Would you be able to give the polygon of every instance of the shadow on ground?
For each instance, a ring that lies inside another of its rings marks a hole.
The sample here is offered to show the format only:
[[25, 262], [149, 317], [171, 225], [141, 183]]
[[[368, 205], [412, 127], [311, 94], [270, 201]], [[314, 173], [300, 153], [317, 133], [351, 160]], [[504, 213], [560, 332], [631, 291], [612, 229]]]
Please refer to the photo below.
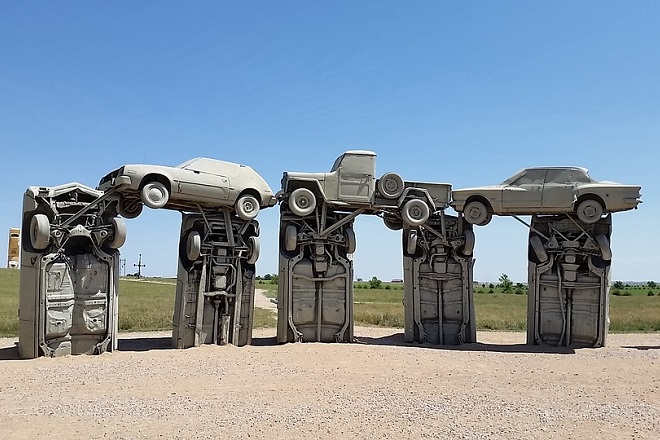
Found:
[[18, 352], [18, 348], [15, 344], [14, 346], [6, 347], [0, 349], [0, 361], [13, 360], [19, 360]]
[[172, 337], [155, 337], [151, 338], [147, 337], [142, 337], [138, 338], [120, 338], [118, 341], [118, 351], [132, 351], [139, 352], [155, 350], [172, 349]]
[[[558, 347], [543, 345], [535, 346], [523, 344], [508, 344], [470, 343], [459, 345], [439, 345], [427, 343], [411, 343], [404, 341], [403, 333], [396, 333], [380, 337], [372, 337], [360, 336], [355, 338], [355, 343], [359, 344], [379, 346], [396, 346], [412, 348], [443, 350], [512, 353], [538, 353], [575, 354], [575, 347]], [[171, 337], [139, 337], [137, 338], [119, 338], [118, 343], [118, 351], [133, 352], [144, 352], [154, 350], [164, 350], [173, 349], [171, 345]], [[0, 361], [9, 360], [19, 360], [17, 346], [0, 348]], [[259, 347], [278, 346], [276, 337], [258, 337], [252, 339], [252, 345]], [[660, 346], [625, 346], [624, 348], [643, 350], [653, 350], [660, 349]]]
[[395, 334], [379, 337], [357, 337], [355, 342], [367, 345], [382, 345], [408, 347], [415, 347], [429, 349], [464, 351], [494, 352], [509, 353], [542, 353], [565, 354], [574, 354], [576, 350], [572, 347], [557, 347], [545, 345], [507, 344], [469, 343], [458, 345], [440, 345], [427, 343], [405, 342], [403, 333], [395, 333]]

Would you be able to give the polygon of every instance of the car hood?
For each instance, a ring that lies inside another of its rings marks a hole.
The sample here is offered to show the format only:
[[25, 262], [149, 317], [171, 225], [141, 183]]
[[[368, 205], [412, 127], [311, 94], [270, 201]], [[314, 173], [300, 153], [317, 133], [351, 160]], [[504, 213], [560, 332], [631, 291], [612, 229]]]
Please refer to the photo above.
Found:
[[496, 192], [502, 191], [507, 185], [498, 184], [498, 185], [483, 186], [458, 189], [451, 191], [455, 199], [456, 196], [477, 194], [481, 193]]

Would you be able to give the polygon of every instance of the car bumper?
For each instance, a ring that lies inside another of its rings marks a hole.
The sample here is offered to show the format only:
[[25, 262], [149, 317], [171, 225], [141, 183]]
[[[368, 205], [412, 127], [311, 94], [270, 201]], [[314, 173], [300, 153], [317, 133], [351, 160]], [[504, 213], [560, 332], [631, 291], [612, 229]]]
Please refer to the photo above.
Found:
[[97, 189], [103, 191], [108, 191], [109, 189], [116, 188], [116, 189], [130, 187], [132, 182], [131, 178], [126, 175], [120, 175], [115, 177], [111, 178], [100, 183]]

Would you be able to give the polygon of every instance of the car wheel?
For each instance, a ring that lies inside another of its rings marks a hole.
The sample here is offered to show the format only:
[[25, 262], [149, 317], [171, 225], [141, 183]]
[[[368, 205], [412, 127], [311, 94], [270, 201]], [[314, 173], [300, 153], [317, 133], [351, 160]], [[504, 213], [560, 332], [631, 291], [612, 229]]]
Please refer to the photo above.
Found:
[[313, 192], [306, 188], [298, 188], [292, 192], [289, 198], [289, 206], [291, 211], [298, 216], [303, 217], [312, 213], [316, 207], [316, 198]]
[[284, 240], [285, 250], [291, 252], [296, 250], [297, 244], [297, 229], [295, 225], [291, 224], [286, 227], [285, 232]]
[[545, 263], [549, 258], [547, 252], [544, 247], [541, 240], [539, 236], [532, 236], [529, 240], [529, 244], [535, 256], [539, 263]]
[[353, 254], [356, 250], [356, 236], [354, 230], [351, 228], [347, 228], [344, 230], [344, 234], [346, 242], [346, 253], [349, 254]]
[[472, 201], [465, 205], [463, 212], [464, 217], [468, 223], [481, 226], [484, 226], [490, 222], [491, 216], [486, 206], [482, 202], [478, 201]]
[[30, 225], [30, 239], [32, 247], [37, 250], [44, 250], [48, 245], [50, 241], [50, 222], [47, 216], [43, 214], [37, 214], [32, 217]]
[[423, 225], [429, 218], [430, 214], [430, 210], [426, 202], [420, 199], [413, 199], [407, 202], [406, 202], [402, 209], [401, 214], [404, 223], [409, 226], [416, 227]]
[[587, 199], [580, 202], [576, 208], [576, 212], [579, 219], [583, 222], [589, 224], [597, 222], [602, 216], [603, 212], [603, 208], [599, 202], [595, 200], [591, 199]]
[[612, 258], [612, 253], [609, 240], [604, 234], [598, 234], [595, 238], [600, 250], [601, 254], [601, 258], [605, 261], [610, 261]]
[[248, 248], [247, 263], [251, 265], [256, 263], [260, 255], [260, 243], [258, 237], [254, 236], [250, 236], [248, 240]]
[[119, 249], [125, 242], [127, 234], [127, 230], [126, 225], [123, 219], [115, 217], [111, 218], [111, 228], [113, 232], [113, 237], [106, 242], [106, 246], [111, 249]]
[[128, 219], [132, 219], [137, 217], [141, 214], [143, 207], [142, 202], [138, 199], [127, 199], [121, 198], [117, 204], [117, 213], [123, 217]]
[[387, 228], [395, 231], [400, 230], [403, 228], [403, 221], [399, 218], [395, 217], [397, 216], [385, 215], [387, 216], [383, 216], [383, 221], [385, 225]]
[[163, 183], [157, 181], [153, 181], [144, 185], [141, 190], [141, 199], [144, 205], [148, 206], [149, 208], [156, 209], [163, 208], [167, 203], [169, 199], [169, 191]]
[[191, 263], [197, 260], [201, 254], [201, 237], [199, 232], [192, 230], [188, 235], [186, 242], [186, 257]]
[[256, 197], [250, 194], [244, 194], [236, 201], [235, 208], [237, 215], [243, 220], [248, 221], [256, 218], [260, 210], [259, 202]]
[[464, 231], [465, 242], [458, 250], [459, 254], [463, 257], [468, 257], [472, 255], [474, 250], [475, 242], [475, 236], [472, 230], [469, 229]]
[[390, 199], [394, 199], [400, 197], [404, 190], [404, 183], [402, 178], [398, 174], [389, 172], [391, 173], [385, 173], [378, 181], [378, 190], [381, 195], [386, 198]]

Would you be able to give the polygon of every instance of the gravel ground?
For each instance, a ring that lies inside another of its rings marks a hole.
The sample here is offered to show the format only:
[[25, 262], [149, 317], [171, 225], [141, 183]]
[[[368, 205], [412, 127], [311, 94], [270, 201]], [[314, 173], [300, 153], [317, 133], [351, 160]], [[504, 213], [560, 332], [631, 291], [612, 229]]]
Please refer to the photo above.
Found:
[[569, 438], [630, 439], [658, 438], [660, 427], [660, 334], [610, 335], [607, 348], [575, 350], [524, 346], [524, 333], [479, 332], [478, 343], [453, 348], [404, 343], [400, 329], [355, 328], [360, 344], [327, 344], [311, 343], [275, 345], [275, 329], [255, 330], [255, 346], [207, 346], [184, 350], [169, 349], [170, 332], [120, 335], [120, 351], [96, 356], [72, 356], [52, 359], [18, 360], [15, 339], [0, 339], [0, 438], [176, 438], [397, 438], [508, 439]]

